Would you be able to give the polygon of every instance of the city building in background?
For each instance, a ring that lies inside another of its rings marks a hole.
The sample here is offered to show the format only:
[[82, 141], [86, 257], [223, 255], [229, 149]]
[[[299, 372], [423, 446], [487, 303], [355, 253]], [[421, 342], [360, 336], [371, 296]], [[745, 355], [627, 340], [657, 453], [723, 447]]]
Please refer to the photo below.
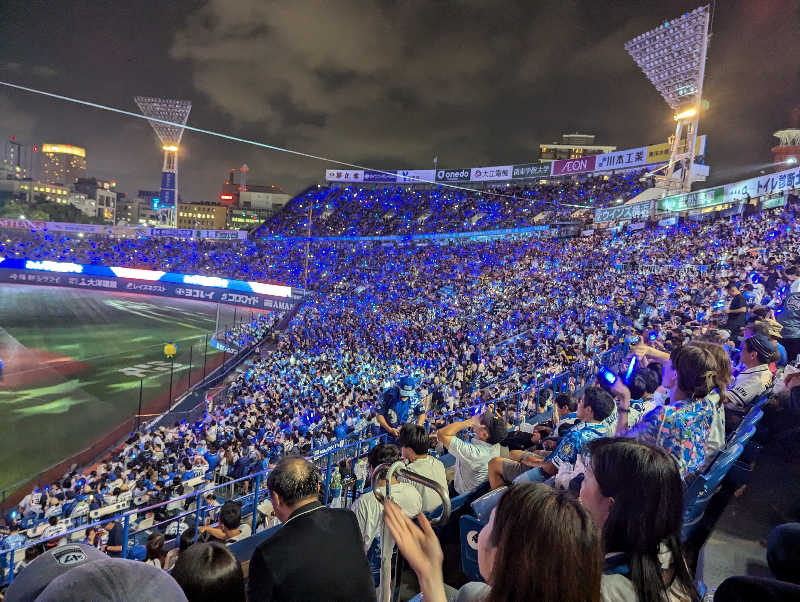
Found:
[[48, 183], [69, 186], [81, 178], [85, 178], [87, 167], [86, 152], [84, 148], [68, 144], [43, 143], [40, 148], [41, 156], [41, 173], [40, 180]]
[[27, 145], [18, 140], [13, 134], [6, 141], [3, 148], [2, 162], [0, 165], [0, 179], [35, 179], [38, 175], [37, 165], [39, 154], [39, 147], [36, 145]]
[[554, 142], [550, 144], [540, 144], [540, 151], [539, 160], [546, 162], [558, 160], [575, 159], [587, 156], [608, 153], [615, 151], [618, 147], [610, 145], [595, 145], [595, 135], [574, 133], [575, 134], [562, 134], [560, 142]]
[[247, 178], [249, 169], [246, 164], [240, 168], [231, 170], [227, 179], [223, 184], [219, 198], [220, 204], [229, 208], [227, 225], [228, 229], [251, 229], [259, 224], [286, 205], [292, 196], [285, 193], [280, 187], [273, 185], [263, 185], [248, 182]]
[[189, 202], [179, 201], [177, 209], [177, 227], [183, 229], [225, 229], [226, 227], [228, 212], [228, 208], [216, 202]]
[[115, 224], [116, 218], [116, 206], [117, 194], [115, 190], [116, 184], [115, 180], [102, 180], [93, 177], [89, 178], [80, 178], [75, 182], [74, 191], [85, 194], [88, 198], [96, 201], [97, 212], [96, 216], [101, 218], [107, 223]]
[[775, 164], [775, 170], [778, 171], [785, 168], [786, 165], [797, 165], [800, 160], [800, 106], [795, 106], [790, 113], [789, 128], [777, 131], [772, 135], [779, 139], [779, 144], [771, 149]]

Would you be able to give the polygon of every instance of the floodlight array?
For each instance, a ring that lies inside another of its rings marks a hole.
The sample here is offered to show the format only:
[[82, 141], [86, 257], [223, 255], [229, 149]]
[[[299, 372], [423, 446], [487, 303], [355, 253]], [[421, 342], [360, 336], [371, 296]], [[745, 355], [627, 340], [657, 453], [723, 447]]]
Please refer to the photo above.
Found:
[[638, 36], [625, 44], [625, 48], [671, 108], [675, 110], [697, 101], [702, 92], [702, 80], [706, 46], [708, 42], [709, 5], [699, 7], [675, 20], [669, 21], [654, 29]]
[[[147, 97], [135, 97], [135, 102], [145, 116], [165, 121], [182, 124], [186, 124], [192, 106], [191, 101], [185, 100], [166, 99]], [[184, 128], [173, 125], [169, 125], [156, 121], [148, 120], [150, 124], [160, 139], [163, 145], [174, 146], [179, 145]]]

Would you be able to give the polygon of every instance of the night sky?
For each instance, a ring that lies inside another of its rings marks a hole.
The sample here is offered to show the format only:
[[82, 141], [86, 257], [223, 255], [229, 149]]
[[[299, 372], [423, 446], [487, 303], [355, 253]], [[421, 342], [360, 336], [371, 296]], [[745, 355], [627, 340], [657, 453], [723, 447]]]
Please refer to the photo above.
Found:
[[[670, 110], [624, 50], [625, 41], [697, 6], [695, 2], [653, 0], [608, 3], [599, 1], [485, 2], [399, 2], [223, 0], [130, 2], [2, 0], [0, 10], [0, 79], [135, 111], [134, 95], [186, 98], [194, 102], [189, 124], [378, 168], [430, 168], [436, 154], [441, 168], [520, 163], [536, 159], [539, 143], [551, 142], [567, 131], [595, 133], [599, 143], [626, 148], [665, 141], [673, 126]], [[757, 165], [770, 161], [774, 130], [788, 126], [788, 111], [800, 101], [800, 2], [787, 0], [718, 1], [704, 89], [712, 108], [701, 120], [701, 133], [709, 134], [708, 159], [715, 181], [752, 176]], [[116, 179], [124, 192], [158, 188], [161, 159], [156, 136], [145, 122], [0, 87], [0, 136], [14, 134], [22, 141], [71, 143], [87, 147], [90, 175]], [[181, 157], [181, 197], [195, 202], [215, 198], [229, 169], [245, 162], [250, 166], [249, 182], [279, 185], [292, 193], [320, 180], [326, 164], [191, 133], [184, 134]]]

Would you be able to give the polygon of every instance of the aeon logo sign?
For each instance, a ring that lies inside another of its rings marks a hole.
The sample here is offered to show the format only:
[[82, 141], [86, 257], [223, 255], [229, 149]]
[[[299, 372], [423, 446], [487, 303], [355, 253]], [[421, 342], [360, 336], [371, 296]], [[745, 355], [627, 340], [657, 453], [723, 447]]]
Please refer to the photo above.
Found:
[[577, 173], [591, 171], [595, 170], [596, 156], [590, 156], [577, 159], [561, 160], [553, 162], [553, 175], [559, 175]]

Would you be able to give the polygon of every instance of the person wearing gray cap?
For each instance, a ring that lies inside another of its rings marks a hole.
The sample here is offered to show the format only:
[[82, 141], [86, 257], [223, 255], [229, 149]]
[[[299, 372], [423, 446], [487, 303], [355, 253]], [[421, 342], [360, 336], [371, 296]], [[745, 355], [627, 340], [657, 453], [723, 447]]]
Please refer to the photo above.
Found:
[[70, 544], [60, 546], [41, 555], [22, 571], [11, 584], [3, 602], [63, 602], [93, 600], [100, 600], [116, 602], [150, 602], [154, 600], [165, 602], [186, 602], [187, 598], [176, 581], [161, 569], [133, 560], [110, 558], [95, 548], [82, 544]]

